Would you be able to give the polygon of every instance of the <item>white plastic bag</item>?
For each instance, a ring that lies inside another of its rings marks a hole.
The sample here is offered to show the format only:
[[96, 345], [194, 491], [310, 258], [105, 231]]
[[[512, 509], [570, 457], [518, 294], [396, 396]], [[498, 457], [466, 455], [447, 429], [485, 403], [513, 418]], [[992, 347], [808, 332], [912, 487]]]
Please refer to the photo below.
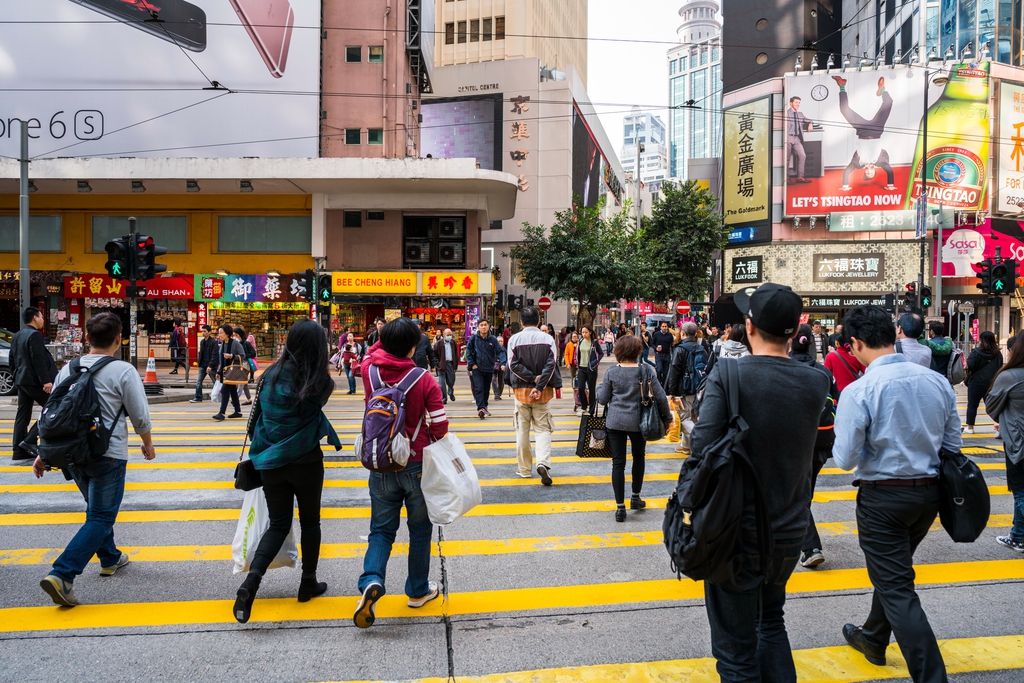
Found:
[[211, 400], [215, 401], [220, 399], [222, 389], [223, 385], [221, 380], [217, 379], [214, 383], [213, 387], [211, 391]]
[[[270, 526], [269, 513], [263, 489], [259, 488], [245, 493], [238, 524], [232, 546], [235, 574], [249, 571], [252, 559], [263, 535]], [[271, 563], [269, 569], [284, 567], [295, 568], [298, 557], [298, 551], [295, 538], [294, 524], [278, 553]]]
[[477, 473], [462, 443], [453, 433], [449, 432], [444, 438], [427, 446], [423, 450], [421, 489], [427, 506], [428, 516], [432, 523], [442, 525], [449, 524], [459, 517], [465, 514], [482, 501], [482, 495]]

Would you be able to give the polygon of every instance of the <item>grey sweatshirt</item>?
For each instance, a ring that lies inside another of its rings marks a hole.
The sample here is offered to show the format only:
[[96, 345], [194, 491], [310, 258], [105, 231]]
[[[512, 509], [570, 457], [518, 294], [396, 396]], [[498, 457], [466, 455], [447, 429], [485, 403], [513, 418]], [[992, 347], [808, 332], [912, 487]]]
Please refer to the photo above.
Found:
[[[607, 405], [606, 427], [610, 429], [628, 432], [638, 432], [640, 428], [640, 381], [638, 375], [640, 367], [625, 367], [617, 365], [608, 369], [603, 380], [596, 393], [598, 404]], [[654, 398], [660, 415], [666, 427], [671, 421], [671, 413], [666, 395], [652, 370], [648, 365], [645, 370], [645, 379], [650, 379]]]
[[[113, 425], [109, 446], [106, 457], [124, 460], [128, 460], [128, 441], [127, 424], [121, 415], [122, 405], [131, 419], [136, 433], [141, 434], [151, 431], [152, 427], [144, 388], [138, 371], [128, 363], [116, 360], [100, 370], [93, 378], [93, 384], [98, 394], [101, 405], [101, 416], [105, 425]], [[87, 368], [104, 356], [99, 354], [90, 354], [80, 358], [81, 365]], [[69, 376], [71, 363], [67, 363], [60, 371], [55, 381], [57, 385]]]
[[999, 431], [1002, 436], [1005, 454], [1014, 465], [1019, 464], [1024, 458], [1024, 368], [1003, 370], [996, 378], [985, 399], [986, 413], [999, 423]]

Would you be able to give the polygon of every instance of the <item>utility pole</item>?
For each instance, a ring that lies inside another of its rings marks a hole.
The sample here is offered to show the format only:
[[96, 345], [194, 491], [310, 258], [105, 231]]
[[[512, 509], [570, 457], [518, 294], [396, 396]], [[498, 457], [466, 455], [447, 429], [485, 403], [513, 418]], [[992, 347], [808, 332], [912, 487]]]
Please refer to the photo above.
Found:
[[[29, 261], [29, 206], [28, 171], [29, 167], [28, 134], [28, 120], [21, 120], [20, 160], [20, 193], [19, 204], [20, 238], [19, 251], [20, 255], [19, 276], [19, 301], [21, 310], [24, 311], [30, 304], [31, 291]], [[24, 321], [21, 328], [25, 326]]]
[[[918, 208], [918, 216], [925, 221], [921, 231], [920, 244], [920, 264], [917, 291], [922, 293], [924, 284], [925, 260], [925, 244], [927, 232], [927, 224], [926, 220], [928, 207], [927, 178], [928, 144], [928, 134], [929, 82], [932, 74], [926, 68], [924, 75], [924, 94], [922, 128], [922, 156], [921, 179], [921, 193], [918, 200], [924, 204], [923, 208]], [[941, 278], [941, 257], [939, 278]], [[940, 305], [941, 307], [941, 298], [939, 298]]]
[[137, 297], [137, 271], [136, 217], [129, 217], [129, 234], [130, 238], [129, 261], [129, 288], [128, 292], [130, 305], [130, 364], [137, 369], [137, 336], [138, 332], [137, 317], [138, 310]]
[[[943, 313], [942, 286], [942, 281], [943, 275], [942, 271], [943, 231], [943, 211], [944, 205], [941, 201], [939, 204], [937, 234], [937, 244], [936, 248], [938, 252], [935, 259], [937, 266], [937, 270], [935, 278], [935, 289], [934, 293], [936, 305], [936, 313], [941, 317]], [[954, 324], [953, 318], [951, 314], [950, 319], [950, 330]]]

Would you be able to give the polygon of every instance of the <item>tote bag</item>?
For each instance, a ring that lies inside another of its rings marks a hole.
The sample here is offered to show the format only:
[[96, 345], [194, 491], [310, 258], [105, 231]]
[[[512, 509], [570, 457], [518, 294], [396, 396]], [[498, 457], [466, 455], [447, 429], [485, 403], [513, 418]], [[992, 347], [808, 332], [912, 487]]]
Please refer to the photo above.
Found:
[[420, 486], [427, 508], [429, 518], [433, 524], [445, 525], [464, 515], [483, 500], [477, 473], [463, 445], [456, 435], [450, 432], [443, 438], [430, 444], [423, 449], [422, 477]]
[[[252, 559], [262, 537], [269, 528], [270, 522], [266, 499], [262, 488], [258, 488], [245, 493], [238, 523], [232, 546], [235, 574], [249, 571]], [[297, 562], [298, 554], [293, 525], [281, 548], [269, 566], [269, 569], [284, 567], [294, 568]]]
[[601, 415], [585, 414], [581, 417], [576, 453], [579, 458], [611, 458], [612, 456], [607, 437], [606, 419], [607, 407], [605, 405]]

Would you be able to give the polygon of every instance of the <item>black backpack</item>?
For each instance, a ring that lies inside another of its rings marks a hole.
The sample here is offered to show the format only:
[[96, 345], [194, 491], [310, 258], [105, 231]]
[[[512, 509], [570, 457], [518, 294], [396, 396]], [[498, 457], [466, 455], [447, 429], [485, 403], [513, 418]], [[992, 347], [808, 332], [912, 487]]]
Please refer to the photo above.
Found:
[[730, 416], [725, 434], [705, 450], [700, 458], [689, 457], [683, 464], [677, 486], [668, 500], [663, 525], [664, 541], [677, 576], [684, 574], [694, 580], [706, 580], [726, 587], [739, 585], [747, 555], [743, 548], [744, 532], [743, 526], [744, 504], [752, 490], [757, 532], [757, 553], [760, 557], [759, 569], [766, 577], [770, 569], [773, 542], [766, 503], [757, 474], [743, 444], [749, 427], [739, 413], [739, 386], [738, 367], [734, 359], [720, 359], [717, 377], [726, 390]]
[[986, 482], [979, 466], [959, 451], [952, 452], [940, 449], [939, 484], [940, 489], [939, 512], [941, 523], [954, 542], [969, 543], [974, 542], [981, 534], [986, 527], [990, 514], [990, 496]]
[[[102, 421], [100, 400], [92, 381], [95, 374], [114, 361], [113, 357], [99, 358], [90, 368], [81, 367], [80, 359], [71, 360], [70, 375], [53, 389], [38, 421], [39, 431], [39, 452], [44, 462], [51, 468], [66, 470], [71, 467], [84, 467], [95, 462], [107, 452], [113, 425], [109, 429]], [[121, 417], [120, 411], [114, 425]]]

